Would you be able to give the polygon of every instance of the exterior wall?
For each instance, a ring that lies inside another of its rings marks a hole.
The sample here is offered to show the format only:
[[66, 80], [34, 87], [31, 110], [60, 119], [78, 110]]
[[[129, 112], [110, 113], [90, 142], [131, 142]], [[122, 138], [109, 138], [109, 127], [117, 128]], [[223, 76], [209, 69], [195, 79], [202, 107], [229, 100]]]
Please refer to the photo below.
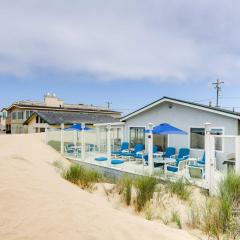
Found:
[[0, 116], [0, 133], [5, 133], [6, 131], [6, 123], [7, 119], [6, 121], [7, 115], [7, 110], [4, 109], [1, 113], [3, 114]]
[[[207, 122], [211, 123], [213, 128], [215, 127], [218, 128], [223, 127], [223, 135], [238, 135], [238, 120], [236, 119], [221, 115], [180, 105], [181, 104], [176, 104], [165, 102], [157, 106], [126, 120], [125, 127], [125, 140], [129, 142], [129, 127], [144, 127], [148, 126], [148, 123], [153, 123], [153, 125], [157, 125], [165, 122], [170, 124], [187, 132], [189, 135], [168, 135], [168, 146], [176, 147], [178, 149], [182, 147], [190, 147], [190, 127], [204, 127], [204, 124]], [[235, 152], [234, 147], [230, 141], [224, 140], [224, 151]], [[191, 149], [191, 155], [195, 157], [202, 155], [202, 150]], [[221, 152], [216, 154], [221, 155]]]

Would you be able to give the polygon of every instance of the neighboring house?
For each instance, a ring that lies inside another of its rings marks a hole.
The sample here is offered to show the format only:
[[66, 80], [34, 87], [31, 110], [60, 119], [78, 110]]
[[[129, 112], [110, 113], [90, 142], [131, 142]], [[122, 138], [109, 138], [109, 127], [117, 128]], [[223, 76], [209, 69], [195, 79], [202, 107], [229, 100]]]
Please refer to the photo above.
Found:
[[[176, 147], [178, 149], [182, 147], [186, 147], [191, 149], [191, 156], [199, 156], [203, 153], [205, 142], [205, 134], [204, 123], [211, 123], [211, 133], [217, 135], [239, 135], [240, 123], [239, 125], [240, 113], [230, 111], [220, 108], [211, 107], [209, 106], [167, 97], [164, 97], [156, 101], [129, 114], [119, 120], [125, 124], [122, 126], [123, 134], [123, 140], [130, 142], [130, 147], [134, 147], [135, 143], [141, 143], [145, 144], [147, 140], [144, 131], [150, 122], [155, 126], [161, 123], [168, 123], [187, 132], [189, 135], [171, 135], [167, 136], [161, 135], [154, 135], [153, 143], [158, 145], [160, 150], [168, 146]], [[234, 143], [229, 140], [225, 140], [221, 138], [217, 138], [215, 143], [217, 155], [221, 156], [224, 152], [226, 158], [226, 154], [234, 152]]]
[[[93, 115], [97, 114], [107, 116], [118, 119], [121, 117], [120, 112], [114, 111], [109, 109], [105, 107], [100, 107], [91, 105], [77, 104], [67, 104], [62, 100], [58, 98], [55, 94], [46, 94], [44, 97], [44, 102], [32, 101], [20, 101], [13, 103], [10, 107], [6, 108], [7, 114], [7, 120], [6, 124], [7, 126], [8, 132], [13, 134], [18, 133], [27, 133], [29, 128], [25, 123], [28, 118], [35, 112], [51, 112], [52, 114], [61, 113], [66, 113], [70, 115], [72, 113], [83, 113]], [[33, 132], [43, 131], [43, 129], [37, 128]], [[80, 122], [80, 119], [76, 119], [76, 122]]]
[[87, 127], [91, 127], [94, 125], [92, 124], [104, 123], [109, 122], [107, 123], [119, 122], [119, 118], [114, 117], [110, 115], [102, 114], [99, 113], [71, 112], [38, 111], [39, 112], [35, 112], [23, 123], [28, 127], [28, 131], [29, 133], [38, 132], [44, 132], [46, 128], [50, 128], [51, 129], [56, 128], [60, 128], [62, 123], [63, 125], [64, 123], [64, 127], [68, 127], [75, 123], [85, 123]]

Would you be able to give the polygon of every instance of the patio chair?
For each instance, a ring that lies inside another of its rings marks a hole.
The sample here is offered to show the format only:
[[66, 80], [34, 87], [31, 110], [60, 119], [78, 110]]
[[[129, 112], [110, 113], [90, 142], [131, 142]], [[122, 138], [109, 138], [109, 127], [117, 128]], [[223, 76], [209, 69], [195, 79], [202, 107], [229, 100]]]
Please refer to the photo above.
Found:
[[162, 157], [165, 158], [170, 158], [176, 154], [176, 148], [172, 147], [168, 147], [165, 149], [165, 153], [164, 151]]
[[111, 154], [117, 156], [121, 155], [122, 152], [125, 151], [129, 149], [129, 143], [127, 142], [122, 142], [121, 147], [121, 148], [116, 151], [112, 151]]
[[65, 147], [65, 153], [69, 155], [74, 154], [74, 152], [75, 152], [73, 148], [74, 146], [74, 144], [67, 144]]
[[204, 152], [200, 160], [196, 160], [195, 163], [191, 164], [187, 164], [189, 165], [187, 166], [189, 175], [191, 178], [198, 178], [203, 179], [205, 176], [205, 152]]
[[[167, 147], [164, 152], [163, 152], [161, 156], [153, 158], [156, 160], [160, 159], [158, 158], [162, 159], [174, 157], [176, 152], [176, 148], [172, 147]], [[154, 161], [154, 167], [160, 167], [164, 166], [164, 163], [160, 163], [156, 161]]]
[[187, 159], [189, 158], [190, 150], [189, 148], [180, 148], [179, 151], [178, 155], [176, 159], [176, 162], [173, 164], [168, 164], [167, 167], [167, 171], [175, 173], [180, 171], [186, 167], [187, 163]]
[[129, 158], [135, 159], [135, 157], [138, 153], [143, 151], [144, 149], [144, 145], [142, 144], [136, 144], [133, 151], [131, 152], [124, 152], [124, 151], [119, 155], [124, 158], [128, 158], [131, 159]]
[[[138, 152], [137, 154], [136, 152], [135, 159], [136, 160], [138, 161], [136, 162], [142, 162], [144, 159], [145, 163], [148, 161], [148, 154], [143, 154], [145, 153]], [[153, 153], [156, 153], [158, 150], [158, 146], [157, 145], [153, 145]]]
[[189, 175], [191, 178], [197, 178], [201, 179], [205, 178], [205, 169], [203, 165], [188, 165], [188, 169]]

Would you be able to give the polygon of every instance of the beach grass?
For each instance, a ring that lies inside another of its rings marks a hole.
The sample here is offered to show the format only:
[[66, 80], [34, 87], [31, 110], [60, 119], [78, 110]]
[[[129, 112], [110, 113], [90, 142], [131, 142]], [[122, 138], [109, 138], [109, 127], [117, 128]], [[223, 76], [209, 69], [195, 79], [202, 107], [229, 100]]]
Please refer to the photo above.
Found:
[[190, 198], [191, 192], [189, 188], [188, 184], [185, 183], [182, 178], [180, 178], [174, 182], [172, 181], [168, 181], [166, 185], [167, 190], [172, 194], [173, 194], [177, 195], [180, 199], [184, 200], [188, 200]]
[[94, 170], [85, 168], [84, 167], [79, 165], [80, 164], [71, 164], [67, 170], [63, 171], [63, 177], [67, 180], [73, 183], [78, 185], [84, 189], [91, 189], [94, 183], [98, 182], [102, 179], [102, 175], [98, 172]]
[[144, 208], [146, 203], [152, 198], [157, 184], [157, 182], [156, 178], [147, 176], [143, 176], [145, 177], [139, 177], [135, 179], [134, 184], [134, 185], [136, 189], [136, 194], [135, 209], [138, 213], [139, 212]]

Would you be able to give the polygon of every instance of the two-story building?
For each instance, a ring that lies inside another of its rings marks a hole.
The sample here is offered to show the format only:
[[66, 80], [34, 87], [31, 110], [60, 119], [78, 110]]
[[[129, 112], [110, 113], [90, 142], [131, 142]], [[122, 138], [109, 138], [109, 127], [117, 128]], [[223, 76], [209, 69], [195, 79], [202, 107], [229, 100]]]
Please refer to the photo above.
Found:
[[[121, 116], [120, 112], [115, 111], [111, 110], [106, 107], [102, 107], [90, 105], [80, 104], [69, 104], [65, 103], [54, 94], [45, 94], [43, 102], [35, 101], [31, 101], [27, 100], [15, 102], [7, 108], [2, 109], [2, 115], [1, 120], [2, 128], [8, 133], [16, 134], [17, 133], [40, 132], [44, 131], [47, 121], [41, 118], [40, 113], [42, 117], [44, 113], [54, 119], [54, 115], [57, 118], [70, 115], [76, 117], [72, 118], [76, 123], [81, 122], [81, 115], [86, 115], [94, 116], [94, 117], [98, 123], [98, 118], [102, 120], [104, 115], [104, 119], [108, 120], [108, 116], [110, 120], [114, 119], [118, 120]], [[58, 121], [54, 123], [54, 127], [60, 127], [59, 123], [62, 121], [59, 118]], [[32, 116], [34, 116], [34, 122], [31, 118], [31, 121], [25, 121]], [[31, 122], [31, 127], [27, 126]], [[70, 124], [75, 122], [71, 122]], [[31, 129], [31, 131], [28, 130]]]

